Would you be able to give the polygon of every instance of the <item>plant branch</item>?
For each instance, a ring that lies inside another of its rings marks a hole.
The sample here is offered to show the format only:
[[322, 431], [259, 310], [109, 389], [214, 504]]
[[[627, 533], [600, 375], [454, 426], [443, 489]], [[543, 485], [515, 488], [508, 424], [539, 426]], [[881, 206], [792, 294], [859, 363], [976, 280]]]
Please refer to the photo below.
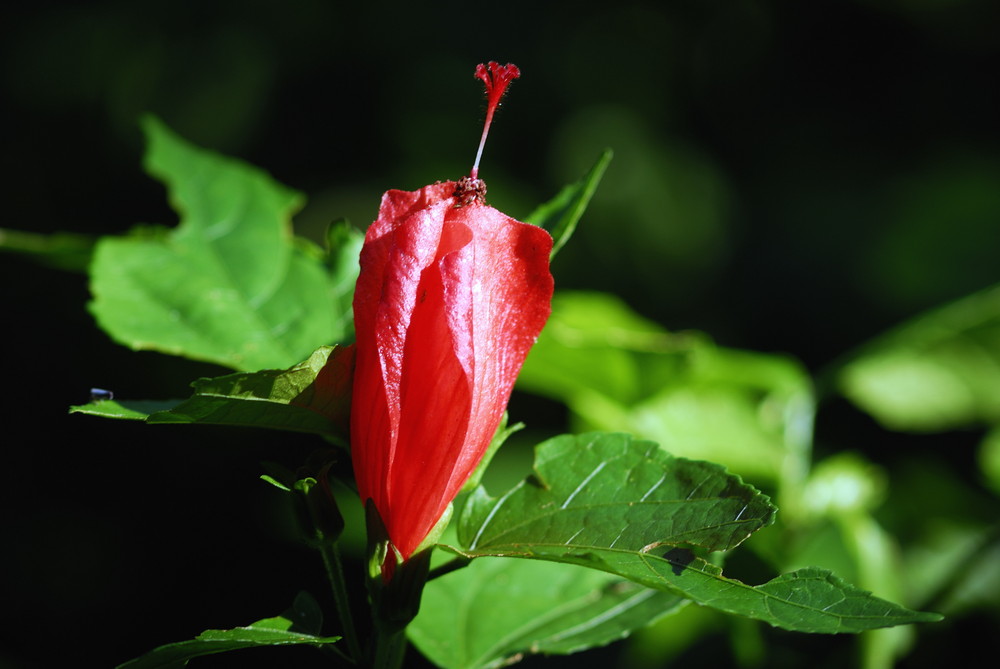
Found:
[[351, 658], [355, 664], [359, 664], [363, 658], [363, 654], [352, 614], [338, 548], [336, 544], [331, 542], [321, 542], [320, 550], [334, 596], [335, 603]]
[[430, 581], [467, 566], [471, 562], [471, 558], [459, 557], [454, 558], [443, 564], [431, 570], [428, 575], [427, 580]]
[[373, 665], [374, 669], [398, 669], [402, 666], [407, 644], [405, 630], [388, 631], [377, 627], [376, 635], [374, 641], [374, 660]]

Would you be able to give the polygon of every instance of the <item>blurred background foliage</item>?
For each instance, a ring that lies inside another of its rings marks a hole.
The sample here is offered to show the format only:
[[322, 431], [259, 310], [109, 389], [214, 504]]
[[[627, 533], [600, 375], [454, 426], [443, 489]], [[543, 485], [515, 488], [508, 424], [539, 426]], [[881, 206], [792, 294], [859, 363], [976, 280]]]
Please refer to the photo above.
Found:
[[[530, 425], [497, 463], [522, 477], [527, 445], [569, 427], [629, 430], [662, 441], [671, 451], [722, 462], [778, 498], [782, 525], [756, 536], [726, 570], [757, 583], [775, 570], [818, 563], [885, 597], [948, 614], [945, 623], [850, 638], [791, 635], [689, 607], [624, 643], [574, 659], [529, 660], [525, 666], [611, 665], [819, 666], [941, 666], [961, 647], [989, 649], [1000, 618], [1000, 463], [1000, 307], [998, 301], [1000, 230], [1000, 5], [990, 0], [908, 0], [783, 3], [745, 0], [593, 3], [507, 3], [491, 6], [323, 2], [40, 2], [1, 10], [4, 227], [34, 233], [115, 234], [139, 222], [175, 222], [161, 186], [141, 173], [139, 115], [151, 111], [191, 142], [248, 160], [309, 197], [295, 223], [298, 234], [320, 241], [329, 222], [343, 216], [364, 228], [387, 187], [410, 189], [468, 172], [485, 107], [472, 68], [487, 59], [516, 62], [523, 71], [495, 125], [482, 167], [492, 204], [517, 218], [583, 174], [606, 146], [616, 155], [574, 239], [553, 262], [562, 298], [511, 406], [511, 416]], [[22, 256], [0, 257], [5, 317], [5, 494], [1, 516], [4, 607], [0, 667], [61, 667], [81, 656], [107, 667], [163, 643], [284, 610], [299, 588], [326, 592], [314, 555], [295, 543], [277, 496], [257, 480], [260, 459], [298, 464], [317, 446], [310, 438], [232, 430], [105, 423], [64, 414], [98, 385], [125, 397], [183, 397], [191, 379], [222, 373], [218, 367], [121, 349], [99, 332], [83, 307], [89, 294], [84, 276], [41, 268]], [[319, 666], [309, 649], [280, 649], [213, 661], [245, 664]]]

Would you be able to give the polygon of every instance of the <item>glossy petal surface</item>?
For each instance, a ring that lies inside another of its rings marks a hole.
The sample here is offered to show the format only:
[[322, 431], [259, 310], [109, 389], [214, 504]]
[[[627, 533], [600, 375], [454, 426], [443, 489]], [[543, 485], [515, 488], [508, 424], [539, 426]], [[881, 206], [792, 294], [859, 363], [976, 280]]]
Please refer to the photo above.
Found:
[[547, 264], [553, 241], [543, 229], [516, 221], [491, 207], [476, 203], [456, 208], [455, 182], [440, 182], [412, 192], [390, 191], [383, 196], [379, 217], [367, 232], [354, 304], [357, 339], [357, 358], [352, 414], [352, 454], [360, 497], [373, 499], [398, 550], [407, 558], [426, 536], [481, 459], [499, 423], [521, 365], [549, 315], [553, 283]]

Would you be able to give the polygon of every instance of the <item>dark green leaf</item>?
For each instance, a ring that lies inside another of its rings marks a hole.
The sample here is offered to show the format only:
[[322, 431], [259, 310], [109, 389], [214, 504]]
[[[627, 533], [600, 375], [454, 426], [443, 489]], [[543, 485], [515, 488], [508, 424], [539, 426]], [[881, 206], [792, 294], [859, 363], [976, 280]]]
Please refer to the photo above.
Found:
[[317, 249], [291, 235], [291, 215], [302, 205], [301, 195], [278, 184], [258, 169], [189, 145], [153, 118], [143, 123], [150, 145], [144, 162], [148, 171], [166, 183], [172, 204], [182, 216], [176, 230], [145, 229], [127, 237], [103, 238], [97, 247], [91, 272], [92, 310], [102, 328], [116, 340], [135, 349], [148, 349], [214, 362], [240, 370], [282, 368], [301, 360], [318, 347], [340, 339], [350, 324], [336, 321], [330, 305], [332, 286]]
[[543, 227], [553, 236], [554, 242], [551, 257], [555, 255], [569, 239], [586, 209], [613, 155], [611, 149], [606, 149], [594, 165], [580, 181], [565, 187], [551, 200], [539, 206], [524, 221]]
[[259, 427], [315, 433], [345, 439], [349, 409], [353, 359], [353, 348], [321, 347], [307, 360], [286, 370], [267, 370], [249, 373], [239, 373], [193, 382], [195, 393], [191, 398], [164, 406], [165, 403], [101, 400], [87, 405], [71, 407], [70, 411], [106, 417], [141, 420], [151, 423], [195, 423]]
[[447, 669], [468, 669], [503, 666], [513, 657], [530, 653], [566, 654], [609, 643], [678, 609], [686, 600], [673, 594], [645, 588], [602, 572], [540, 561], [481, 559], [456, 572], [430, 582], [424, 591], [420, 613], [408, 629], [408, 635], [419, 650], [436, 664]]
[[673, 458], [651, 443], [635, 441], [623, 434], [594, 434], [558, 437], [537, 446], [535, 475], [498, 498], [491, 498], [480, 488], [471, 495], [459, 519], [459, 539], [466, 549], [450, 549], [466, 557], [502, 556], [532, 558], [576, 564], [616, 574], [640, 584], [686, 597], [706, 606], [768, 622], [790, 630], [814, 632], [852, 632], [907, 623], [936, 620], [936, 615], [912, 612], [847, 585], [828, 572], [815, 569], [800, 570], [755, 587], [722, 576], [721, 570], [689, 550], [689, 545], [710, 551], [730, 549], [773, 520], [774, 509], [766, 497], [716, 465]]
[[304, 593], [300, 593], [291, 610], [281, 616], [260, 620], [248, 626], [224, 630], [207, 630], [192, 640], [163, 645], [140, 657], [120, 665], [118, 669], [179, 669], [186, 666], [191, 659], [207, 655], [262, 646], [289, 645], [310, 645], [319, 646], [336, 642], [341, 637], [324, 637], [305, 631], [310, 630], [318, 632], [321, 621], [318, 606], [312, 598]]
[[317, 601], [307, 592], [301, 590], [296, 597], [291, 608], [281, 616], [292, 622], [291, 630], [316, 635], [320, 635], [323, 619], [322, 611]]
[[843, 367], [837, 380], [843, 394], [890, 429], [920, 431], [945, 430], [972, 424], [1000, 422], [1000, 286], [996, 286], [921, 316], [874, 341]]
[[995, 492], [1000, 493], [1000, 426], [995, 426], [984, 438], [979, 448], [978, 459], [980, 471], [985, 481]]

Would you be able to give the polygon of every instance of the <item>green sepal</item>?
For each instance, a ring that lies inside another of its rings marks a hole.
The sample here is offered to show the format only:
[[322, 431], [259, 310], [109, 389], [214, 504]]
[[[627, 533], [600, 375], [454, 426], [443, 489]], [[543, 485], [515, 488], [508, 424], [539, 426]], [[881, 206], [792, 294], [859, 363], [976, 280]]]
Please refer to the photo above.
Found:
[[525, 218], [526, 222], [542, 227], [552, 235], [554, 242], [549, 258], [553, 257], [563, 247], [575, 230], [600, 182], [613, 154], [610, 149], [605, 149], [594, 165], [582, 179], [563, 188], [555, 197], [539, 206]]
[[262, 480], [285, 492], [292, 492], [292, 489], [288, 487], [280, 481], [268, 474], [264, 474], [260, 476], [261, 480]]
[[368, 540], [368, 574], [367, 583], [374, 623], [382, 635], [388, 637], [403, 631], [416, 616], [419, 610], [421, 596], [428, 577], [432, 547], [416, 552], [405, 561], [392, 544], [380, 515], [373, 502], [370, 498], [365, 505]]
[[423, 539], [414, 552], [419, 552], [425, 549], [436, 545], [442, 537], [447, 529], [453, 516], [454, 508], [454, 504], [450, 502], [438, 520], [424, 539]]
[[261, 475], [261, 479], [286, 492], [292, 492], [299, 477], [291, 470], [283, 465], [270, 461], [262, 461], [261, 466], [265, 469], [266, 473]]
[[461, 489], [459, 494], [469, 492], [478, 487], [486, 470], [496, 453], [502, 445], [511, 435], [525, 427], [524, 424], [519, 422], [512, 425], [508, 426], [508, 412], [505, 411], [503, 415], [500, 423], [484, 455], [470, 477]]
[[308, 477], [297, 480], [293, 487], [296, 493], [296, 507], [301, 526], [308, 542], [316, 547], [326, 544], [335, 544], [340, 537], [346, 525], [330, 487], [330, 463], [319, 469], [318, 478]]

